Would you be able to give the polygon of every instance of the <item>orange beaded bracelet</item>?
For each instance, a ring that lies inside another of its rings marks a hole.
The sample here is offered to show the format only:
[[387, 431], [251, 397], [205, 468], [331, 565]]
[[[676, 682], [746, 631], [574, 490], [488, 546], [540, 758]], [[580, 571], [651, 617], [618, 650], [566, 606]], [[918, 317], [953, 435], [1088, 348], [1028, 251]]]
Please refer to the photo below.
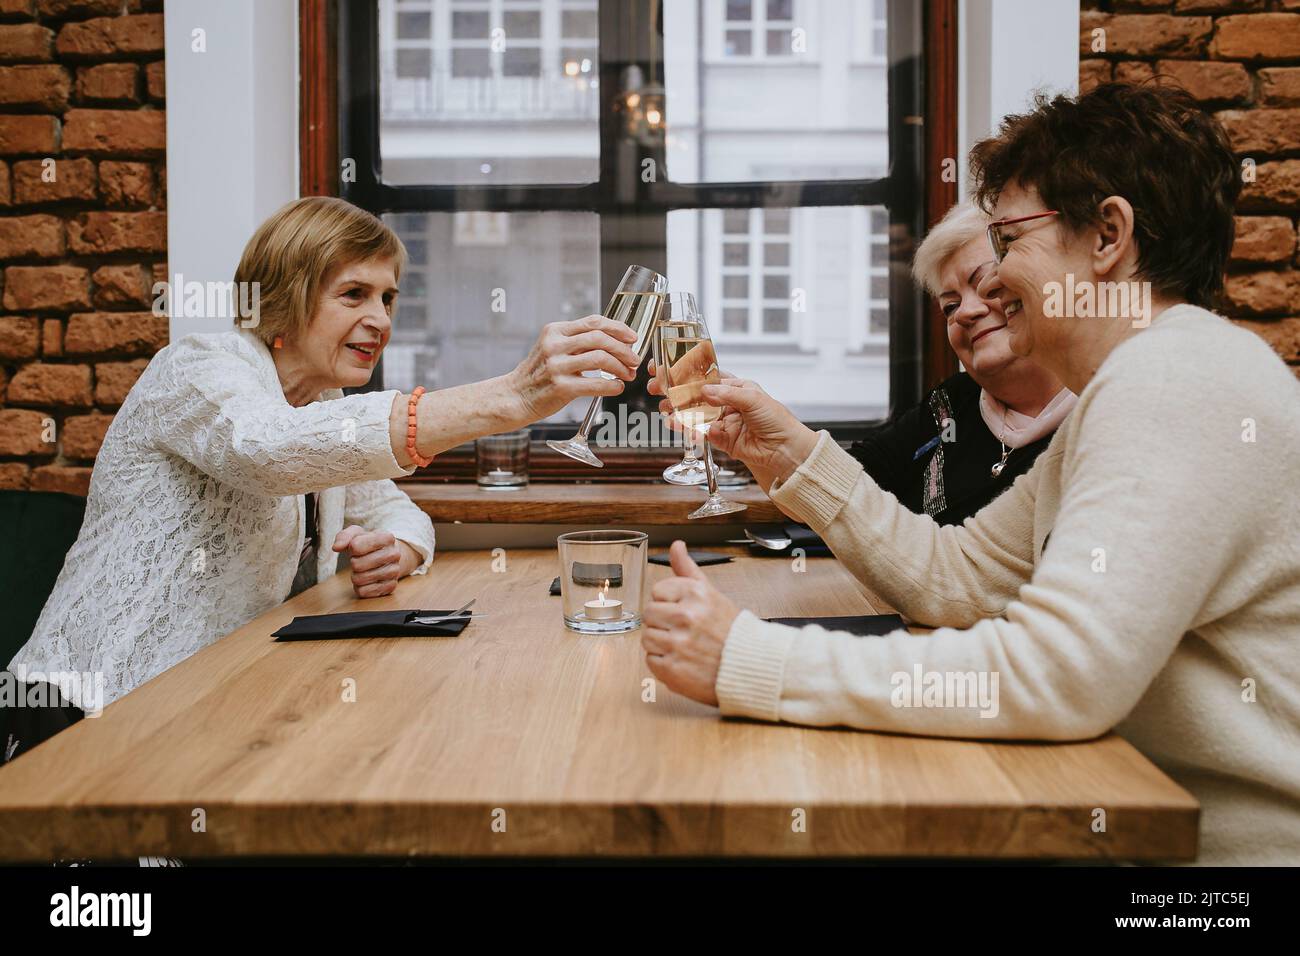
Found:
[[408, 423], [406, 449], [408, 454], [418, 467], [427, 467], [434, 458], [421, 456], [416, 447], [417, 423], [417, 407], [420, 397], [426, 391], [422, 386], [417, 386], [412, 393], [408, 402]]

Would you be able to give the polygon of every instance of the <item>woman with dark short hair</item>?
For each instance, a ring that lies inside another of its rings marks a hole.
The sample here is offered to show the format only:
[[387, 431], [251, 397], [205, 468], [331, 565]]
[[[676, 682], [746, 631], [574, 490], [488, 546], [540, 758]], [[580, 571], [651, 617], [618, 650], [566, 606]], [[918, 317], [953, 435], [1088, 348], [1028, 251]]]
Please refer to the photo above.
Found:
[[[1241, 186], [1238, 164], [1222, 128], [1185, 91], [1110, 83], [1076, 98], [1039, 99], [1033, 112], [1006, 118], [998, 134], [974, 147], [972, 165], [979, 200], [996, 217], [989, 234], [997, 262], [979, 288], [1002, 301], [1014, 350], [1054, 372], [1079, 401], [1031, 470], [965, 524], [943, 527], [902, 507], [824, 432], [816, 435], [752, 382], [705, 386], [705, 398], [725, 408], [709, 439], [747, 464], [783, 511], [819, 532], [847, 568], [909, 619], [939, 628], [924, 637], [902, 631], [874, 639], [763, 622], [714, 589], [675, 542], [671, 554], [678, 577], [658, 582], [644, 611], [643, 643], [650, 669], [672, 689], [720, 707], [724, 715], [952, 737], [1081, 741], [1116, 729], [1201, 802], [1201, 864], [1300, 864], [1300, 655], [1300, 382], [1261, 338], [1208, 311], [1219, 291], [1233, 236], [1233, 207]], [[910, 707], [897, 688], [919, 670], [924, 675], [998, 677], [995, 705], [944, 698]]]

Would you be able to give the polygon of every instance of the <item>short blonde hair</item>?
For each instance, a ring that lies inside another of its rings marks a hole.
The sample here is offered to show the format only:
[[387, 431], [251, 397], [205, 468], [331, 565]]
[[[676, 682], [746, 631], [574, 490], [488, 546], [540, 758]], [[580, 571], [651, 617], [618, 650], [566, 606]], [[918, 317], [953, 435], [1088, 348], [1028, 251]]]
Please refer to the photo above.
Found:
[[270, 347], [277, 337], [289, 338], [302, 335], [311, 320], [325, 277], [338, 267], [374, 259], [394, 259], [396, 275], [399, 279], [408, 254], [398, 236], [376, 216], [343, 200], [331, 197], [306, 197], [286, 204], [260, 225], [246, 245], [235, 274], [236, 289], [245, 288], [242, 283], [258, 283], [258, 321], [253, 325], [236, 313], [235, 324], [247, 327]]
[[[940, 274], [942, 269], [949, 259], [970, 242], [975, 240], [986, 241], [987, 229], [990, 219], [983, 211], [969, 201], [963, 201], [953, 206], [929, 232], [914, 256], [912, 268], [913, 277], [931, 296], [938, 296], [942, 292]], [[992, 259], [991, 248], [988, 257]]]

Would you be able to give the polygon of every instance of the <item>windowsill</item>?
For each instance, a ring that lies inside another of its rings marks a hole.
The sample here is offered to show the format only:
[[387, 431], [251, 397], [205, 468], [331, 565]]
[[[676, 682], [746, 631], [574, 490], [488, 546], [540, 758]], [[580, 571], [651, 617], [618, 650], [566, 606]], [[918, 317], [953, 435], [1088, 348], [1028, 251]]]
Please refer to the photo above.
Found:
[[[809, 54], [792, 53], [779, 55], [739, 55], [711, 54], [704, 57], [701, 61], [705, 66], [775, 66], [787, 68], [797, 67], [820, 68], [824, 62], [812, 58]], [[886, 68], [888, 63], [886, 58], [871, 56], [865, 57], [851, 57], [847, 62], [850, 67], [873, 68]]]
[[701, 62], [709, 66], [753, 66], [791, 68], [819, 69], [822, 65], [821, 61], [809, 58], [804, 54], [792, 54], [786, 55], [756, 56], [752, 55], [714, 55], [705, 57]]
[[888, 341], [886, 337], [878, 341], [865, 343], [855, 349], [846, 350], [844, 354], [846, 360], [882, 359], [887, 360], [889, 354]]
[[705, 495], [702, 487], [679, 487], [661, 483], [534, 483], [518, 491], [483, 491], [473, 484], [405, 481], [398, 486], [436, 523], [652, 525], [739, 525], [782, 522], [787, 519], [755, 484], [733, 489], [720, 489], [724, 497], [747, 505], [747, 511], [690, 522], [686, 516], [701, 504]]

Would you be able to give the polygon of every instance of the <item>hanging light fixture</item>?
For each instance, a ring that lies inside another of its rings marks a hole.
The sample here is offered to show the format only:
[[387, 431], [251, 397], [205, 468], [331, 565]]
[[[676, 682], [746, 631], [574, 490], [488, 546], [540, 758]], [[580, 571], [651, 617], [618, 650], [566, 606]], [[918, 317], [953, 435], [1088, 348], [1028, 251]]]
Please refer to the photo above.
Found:
[[[666, 99], [664, 87], [657, 81], [657, 25], [660, 0], [652, 0], [650, 27], [650, 82], [645, 84], [643, 70], [636, 64], [629, 65], [623, 72], [623, 85], [622, 106], [626, 119], [627, 134], [649, 149], [658, 149], [663, 147], [666, 128]], [[634, 3], [632, 20], [634, 44], [637, 24]]]

